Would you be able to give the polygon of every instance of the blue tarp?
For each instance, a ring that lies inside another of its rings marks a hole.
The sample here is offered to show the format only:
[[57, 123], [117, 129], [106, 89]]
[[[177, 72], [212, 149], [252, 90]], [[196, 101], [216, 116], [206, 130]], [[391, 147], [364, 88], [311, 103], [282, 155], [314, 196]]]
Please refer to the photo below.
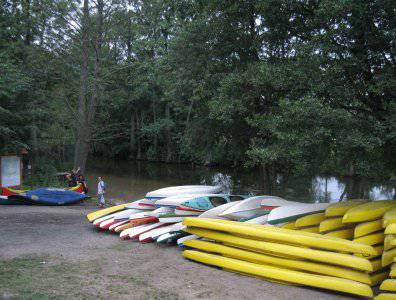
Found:
[[87, 195], [72, 191], [68, 189], [56, 188], [41, 188], [32, 190], [18, 194], [19, 195], [8, 196], [9, 200], [23, 200], [28, 202], [32, 204], [49, 205], [66, 205], [75, 203], [90, 197], [87, 196]]

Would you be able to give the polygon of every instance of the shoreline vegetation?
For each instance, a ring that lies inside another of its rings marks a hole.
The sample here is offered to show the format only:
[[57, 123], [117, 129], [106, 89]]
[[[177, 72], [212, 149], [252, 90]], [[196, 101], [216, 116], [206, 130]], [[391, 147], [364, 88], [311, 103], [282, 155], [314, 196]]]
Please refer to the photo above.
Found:
[[19, 153], [21, 148], [27, 148], [29, 161], [38, 169], [41, 157], [58, 162], [71, 161], [85, 172], [87, 157], [104, 157], [115, 160], [140, 160], [174, 162], [189, 162], [199, 165], [222, 165], [260, 168], [267, 177], [277, 173], [310, 173], [385, 178], [395, 177], [396, 126], [395, 31], [393, 27], [394, 1], [371, 1], [366, 3], [298, 1], [193, 1], [87, 1], [7, 1], [2, 2], [0, 12], [0, 153]]

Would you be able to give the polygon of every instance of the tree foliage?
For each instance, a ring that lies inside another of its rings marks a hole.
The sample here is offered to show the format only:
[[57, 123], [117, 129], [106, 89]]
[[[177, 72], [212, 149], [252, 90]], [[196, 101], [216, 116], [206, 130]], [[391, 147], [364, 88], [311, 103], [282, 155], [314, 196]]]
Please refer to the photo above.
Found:
[[[146, 159], [155, 161], [192, 162], [200, 164], [263, 165], [269, 168], [293, 170], [316, 170], [354, 175], [391, 174], [395, 167], [396, 133], [396, 114], [395, 1], [384, 0], [362, 1], [278, 1], [136, 0], [112, 0], [105, 5], [100, 77], [95, 79], [92, 75], [95, 62], [95, 47], [93, 38], [89, 40], [88, 85], [90, 91], [93, 84], [98, 84], [97, 116], [91, 128], [90, 149], [91, 154], [115, 158]], [[50, 150], [57, 158], [64, 160], [71, 156], [76, 137], [81, 57], [81, 34], [82, 2], [73, 0], [39, 0], [17, 1], [3, 0], [0, 9], [0, 139], [2, 152], [24, 145], [36, 153]], [[95, 37], [96, 24], [95, 2], [90, 0], [91, 16], [90, 36]]]

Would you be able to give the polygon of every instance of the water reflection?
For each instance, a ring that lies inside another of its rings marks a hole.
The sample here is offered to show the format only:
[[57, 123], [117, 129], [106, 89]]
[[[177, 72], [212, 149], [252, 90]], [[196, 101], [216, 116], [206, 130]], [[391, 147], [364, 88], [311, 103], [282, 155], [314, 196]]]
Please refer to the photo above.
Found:
[[96, 160], [91, 160], [88, 165], [87, 176], [91, 192], [95, 192], [95, 177], [104, 175], [109, 187], [108, 197], [119, 200], [130, 201], [142, 198], [149, 191], [168, 186], [188, 184], [220, 184], [226, 187], [226, 192], [249, 195], [268, 194], [281, 196], [291, 200], [303, 202], [336, 202], [342, 199], [350, 199], [363, 198], [375, 200], [396, 198], [396, 181], [386, 181], [364, 178], [342, 178], [331, 176], [320, 176], [316, 175], [306, 176], [289, 176], [282, 174], [272, 174], [261, 169], [254, 170], [221, 168], [210, 168], [185, 164], [170, 164], [143, 162], [135, 162]]

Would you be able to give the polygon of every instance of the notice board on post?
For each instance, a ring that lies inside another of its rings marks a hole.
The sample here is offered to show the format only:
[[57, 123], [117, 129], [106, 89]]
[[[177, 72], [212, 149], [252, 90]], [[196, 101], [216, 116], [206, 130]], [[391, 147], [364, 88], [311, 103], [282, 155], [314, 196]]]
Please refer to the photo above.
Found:
[[22, 184], [22, 162], [20, 156], [1, 156], [0, 159], [0, 187], [20, 187]]

